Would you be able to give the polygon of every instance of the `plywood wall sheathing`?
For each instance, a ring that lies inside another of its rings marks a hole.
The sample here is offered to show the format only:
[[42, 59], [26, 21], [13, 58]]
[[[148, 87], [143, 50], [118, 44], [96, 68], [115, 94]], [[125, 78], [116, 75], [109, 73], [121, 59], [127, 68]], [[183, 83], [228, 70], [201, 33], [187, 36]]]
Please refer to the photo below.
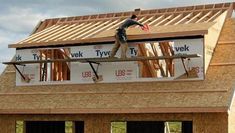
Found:
[[205, 46], [205, 65], [204, 72], [206, 73], [209, 66], [210, 60], [211, 62], [212, 55], [216, 46], [218, 42], [219, 37], [221, 32], [226, 19], [229, 14], [228, 11], [226, 11], [222, 13], [216, 20], [213, 20], [217, 23], [215, 24], [210, 28], [209, 28], [207, 36], [206, 34], [204, 38]]

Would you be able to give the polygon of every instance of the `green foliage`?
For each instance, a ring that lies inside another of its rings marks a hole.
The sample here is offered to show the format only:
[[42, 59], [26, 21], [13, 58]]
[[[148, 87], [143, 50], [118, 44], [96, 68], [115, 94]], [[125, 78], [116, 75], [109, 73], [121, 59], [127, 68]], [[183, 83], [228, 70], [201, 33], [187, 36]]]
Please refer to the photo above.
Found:
[[112, 133], [126, 133], [126, 122], [112, 122], [111, 125]]
[[16, 121], [16, 133], [23, 133], [24, 122], [22, 121]]
[[181, 133], [182, 132], [181, 129], [182, 123], [180, 122], [168, 122], [171, 133]]
[[73, 122], [71, 121], [66, 121], [65, 124], [65, 133], [72, 133], [73, 129], [72, 131], [73, 127]]

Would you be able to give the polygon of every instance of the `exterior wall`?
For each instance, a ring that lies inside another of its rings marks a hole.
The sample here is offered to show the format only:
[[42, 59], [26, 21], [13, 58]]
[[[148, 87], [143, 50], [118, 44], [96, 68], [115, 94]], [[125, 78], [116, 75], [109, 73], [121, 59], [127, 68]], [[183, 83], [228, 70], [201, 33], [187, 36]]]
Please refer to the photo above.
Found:
[[0, 133], [15, 133], [15, 120], [10, 116], [1, 116], [0, 114]]
[[110, 133], [111, 129], [111, 122], [114, 121], [166, 121], [179, 120], [177, 121], [192, 120], [193, 122], [193, 133], [227, 133], [228, 131], [228, 117], [227, 113], [198, 113], [196, 114], [190, 113], [186, 114], [111, 114], [103, 115], [105, 114], [95, 115], [41, 115], [1, 115], [0, 118], [0, 132], [3, 133], [15, 133], [15, 121], [18, 120], [57, 120], [70, 121], [83, 120], [85, 123], [85, 133]]

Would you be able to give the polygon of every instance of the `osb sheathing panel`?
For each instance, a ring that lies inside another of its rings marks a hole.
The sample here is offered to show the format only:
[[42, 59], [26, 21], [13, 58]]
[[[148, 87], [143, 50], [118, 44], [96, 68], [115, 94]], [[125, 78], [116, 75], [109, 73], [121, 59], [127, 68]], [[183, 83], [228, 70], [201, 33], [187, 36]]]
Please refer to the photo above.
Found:
[[[17, 87], [13, 86], [15, 85], [14, 73], [6, 73], [1, 81], [1, 92], [10, 93], [20, 93], [24, 92], [25, 94], [0, 95], [0, 101], [1, 99], [0, 108], [3, 109], [54, 109], [58, 108], [73, 109], [84, 109], [95, 108], [100, 109], [104, 108], [108, 109], [127, 108], [142, 108], [165, 107], [223, 107], [228, 106], [228, 102], [230, 97], [230, 91], [225, 91], [231, 88], [235, 75], [235, 66], [215, 66], [210, 68], [207, 77], [206, 81], [188, 82], [159, 82], [137, 83], [113, 84], [102, 84], [80, 85], [63, 85], [65, 86], [57, 85], [47, 86]], [[208, 89], [216, 91], [214, 92], [202, 92]], [[62, 94], [58, 92], [70, 92], [68, 93]], [[184, 91], [186, 92], [177, 92], [177, 90]], [[34, 92], [35, 94], [26, 94]], [[48, 95], [43, 93], [48, 92]], [[41, 94], [37, 94], [37, 93], [41, 92]], [[163, 92], [168, 91], [170, 92]]]
[[[52, 85], [15, 87], [15, 75], [13, 67], [7, 67], [0, 80], [0, 100], [2, 101], [0, 104], [0, 109], [67, 109], [115, 109], [132, 108], [136, 109], [140, 108], [181, 107], [228, 107], [231, 100], [231, 95], [233, 92], [233, 85], [235, 77], [235, 69], [234, 65], [225, 65], [219, 66], [211, 65], [209, 68], [204, 81], [157, 82], [149, 82], [127, 83], [94, 84], [76, 85]], [[235, 45], [223, 45], [221, 44], [216, 47], [211, 64], [220, 63], [227, 63], [234, 62], [235, 58]], [[227, 24], [228, 24], [226, 20], [225, 28]], [[226, 32], [222, 32], [222, 34], [226, 34]], [[230, 37], [230, 34], [226, 35]]]
[[85, 123], [85, 133], [110, 133], [111, 126], [111, 122], [114, 121], [193, 121], [193, 133], [224, 133], [228, 132], [228, 118], [227, 113], [198, 113], [194, 114], [192, 113], [184, 114], [179, 113], [175, 114], [121, 114], [123, 115], [117, 114], [111, 114], [107, 115], [103, 114], [98, 115], [92, 114], [94, 115], [85, 115], [87, 114], [79, 115], [10, 115], [12, 116], [6, 115], [0, 115], [0, 126], [2, 130], [0, 131], [6, 131], [3, 133], [14, 133], [14, 126], [15, 121], [19, 120], [24, 121], [84, 121]]
[[13, 117], [5, 116], [0, 116], [0, 132], [3, 133], [15, 133], [15, 120], [13, 119], [11, 118]]
[[235, 18], [229, 18], [231, 19], [227, 19], [223, 28], [222, 32], [220, 36], [219, 42], [223, 43], [224, 42], [228, 42], [233, 41], [234, 43], [235, 39]]
[[234, 53], [235, 47], [235, 19], [227, 19], [225, 22], [224, 26], [221, 33], [219, 40], [219, 44], [217, 45], [215, 49], [215, 53], [213, 57], [212, 64], [215, 63], [231, 63], [235, 62], [235, 51]]

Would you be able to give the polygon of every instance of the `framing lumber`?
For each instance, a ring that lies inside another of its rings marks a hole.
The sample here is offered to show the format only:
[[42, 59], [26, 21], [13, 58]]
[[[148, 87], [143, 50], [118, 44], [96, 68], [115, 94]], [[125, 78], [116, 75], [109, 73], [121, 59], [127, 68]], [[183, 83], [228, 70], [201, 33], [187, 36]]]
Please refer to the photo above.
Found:
[[119, 22], [108, 28], [105, 30], [108, 30], [116, 28], [122, 23], [126, 20], [124, 19]]
[[51, 31], [41, 35], [42, 36], [38, 36], [37, 38], [32, 39], [29, 41], [27, 42], [41, 42], [40, 39], [43, 39], [51, 37], [51, 36], [64, 28], [68, 26], [69, 25], [61, 25], [55, 28], [55, 29]]
[[100, 29], [98, 28], [101, 28], [107, 24], [111, 22], [112, 21], [106, 21], [101, 23], [98, 22], [98, 24], [93, 24], [96, 26], [93, 28], [89, 29], [89, 30], [84, 32], [72, 39], [72, 40], [81, 39], [79, 38], [83, 39], [86, 37], [82, 37], [88, 34], [89, 36], [89, 33], [93, 33], [95, 31]]
[[157, 18], [149, 23], [148, 25], [150, 26], [154, 25], [154, 24], [159, 22], [160, 20], [164, 18], [165, 15], [162, 15], [158, 17], [156, 15]]
[[164, 24], [164, 26], [176, 23], [178, 21], [181, 19], [182, 19], [183, 15], [184, 14], [180, 14], [178, 15], [172, 19], [168, 22]]
[[[153, 52], [155, 56], [155, 57], [159, 57], [158, 54], [157, 49], [154, 43], [152, 43], [150, 44]], [[166, 77], [166, 75], [162, 66], [162, 64], [161, 66], [159, 60], [156, 60], [158, 66], [160, 70], [162, 76], [165, 77]]]
[[175, 16], [173, 15], [174, 14], [170, 15], [165, 18], [161, 21], [154, 25], [155, 26], [157, 26], [162, 25], [168, 21]]
[[208, 22], [209, 22], [213, 20], [219, 16], [223, 11], [221, 10], [216, 13], [211, 17], [207, 20], [205, 21]]
[[[147, 68], [148, 71], [150, 75], [146, 75], [143, 77], [157, 77], [157, 75], [155, 71], [153, 70], [155, 70], [152, 63], [151, 64], [151, 60], [146, 60], [142, 62], [144, 63], [143, 64], [147, 67], [144, 67]], [[145, 47], [145, 43], [144, 45], [142, 44], [143, 45], [138, 45], [140, 51], [138, 51], [142, 53], [140, 54], [145, 57], [150, 57], [147, 55], [147, 51]], [[144, 70], [147, 71], [146, 70], [147, 69], [145, 69], [142, 70], [143, 73], [143, 71]]]
[[[170, 54], [170, 50], [168, 44], [169, 46], [169, 42], [160, 42], [159, 44], [161, 51], [164, 57], [165, 56], [173, 56]], [[173, 70], [173, 63], [172, 65], [173, 61], [172, 59], [165, 59], [166, 65], [166, 75], [168, 78], [168, 72], [169, 72], [171, 77], [174, 75]]]
[[[115, 32], [114, 30], [128, 17], [132, 14], [137, 13], [140, 19], [139, 22], [144, 24], [148, 24], [152, 29], [156, 27], [172, 25], [176, 26], [180, 24], [199, 23], [203, 23], [214, 22], [223, 12], [228, 11], [230, 15], [232, 12], [234, 3], [224, 3], [220, 4], [215, 4], [194, 6], [173, 8], [158, 9], [152, 10], [141, 10], [137, 12], [130, 12], [112, 13], [92, 15], [74, 17], [60, 18], [54, 19], [50, 19], [43, 21], [39, 27], [43, 27], [47, 29], [45, 29], [30, 36], [26, 39], [16, 43], [18, 45], [10, 46], [8, 47], [31, 47], [43, 45], [44, 46], [60, 44], [63, 45], [84, 42], [91, 42], [87, 40], [92, 40], [94, 41], [93, 37], [103, 32], [111, 30]], [[97, 27], [106, 22], [109, 23], [102, 28], [98, 29]], [[101, 42], [107, 40], [104, 38], [99, 38]], [[166, 32], [173, 33], [166, 30], [165, 35]], [[176, 36], [176, 34], [169, 37]], [[46, 28], [49, 24], [49, 28]]]
[[73, 31], [70, 32], [65, 35], [62, 36], [57, 39], [56, 40], [56, 41], [60, 41], [72, 38], [73, 37], [82, 32], [80, 31], [83, 29], [84, 29], [93, 24], [94, 23], [90, 23], [83, 25], [78, 27], [78, 28], [73, 30]]
[[193, 13], [190, 13], [184, 17], [173, 25], [177, 25], [183, 23], [184, 23], [188, 20], [193, 16]]
[[212, 11], [209, 12], [202, 17], [198, 20], [194, 23], [199, 23], [204, 21], [209, 18], [210, 15], [212, 15]]
[[[56, 35], [56, 38], [55, 36], [54, 41], [58, 41], [59, 40], [65, 36], [69, 36], [67, 35], [75, 32], [73, 31], [77, 31], [76, 30], [81, 28], [84, 24], [84, 23], [80, 24], [75, 24], [75, 26], [69, 29], [58, 35]], [[51, 40], [52, 40], [52, 39], [51, 38]]]
[[[67, 39], [75, 40], [75, 38], [78, 38], [76, 37], [80, 35], [84, 32], [86, 32], [94, 27], [96, 27], [96, 25], [98, 25], [102, 22], [96, 22], [98, 23], [93, 23], [93, 24], [85, 28], [84, 28], [78, 32], [72, 35], [67, 38], [63, 39], [64, 40], [69, 40]], [[74, 38], [73, 39], [73, 37], [74, 37]]]
[[104, 23], [104, 26], [100, 28], [97, 30], [96, 30], [93, 32], [81, 38], [84, 39], [94, 35], [95, 34], [105, 29], [111, 25], [112, 25], [117, 22], [119, 21], [117, 20], [116, 20], [112, 22], [107, 24], [106, 26]]
[[59, 31], [54, 35], [53, 36], [48, 38], [49, 39], [45, 38], [39, 41], [43, 41], [47, 42], [53, 40], [55, 40], [59, 37], [63, 35], [69, 31], [71, 31], [71, 29], [73, 29], [77, 28], [77, 24], [74, 24], [70, 25], [67, 27]]
[[58, 25], [54, 25], [50, 27], [43, 30], [44, 31], [38, 32], [36, 33], [31, 35], [30, 37], [19, 42], [17, 43], [21, 44], [25, 42], [27, 42], [38, 37], [42, 36], [42, 35], [47, 33], [57, 28], [58, 27], [60, 26]]
[[147, 22], [151, 22], [152, 20], [153, 18], [154, 20], [154, 16], [152, 16], [150, 17], [144, 21], [143, 20], [142, 24], [146, 24]]
[[88, 61], [97, 62], [119, 62], [136, 61], [153, 60], [158, 60], [173, 59], [190, 58], [197, 58], [202, 56], [198, 54], [186, 54], [184, 55], [179, 55], [167, 56], [149, 57], [136, 57], [121, 59], [123, 58], [89, 58], [71, 59], [58, 59], [42, 60], [34, 61], [36, 60], [24, 61], [18, 61], [8, 62], [4, 62], [2, 63], [8, 65], [13, 64], [19, 65], [24, 64], [30, 64], [45, 63], [62, 62], [76, 62], [87, 63]]
[[184, 23], [185, 24], [193, 23], [194, 22], [198, 20], [198, 18], [200, 18], [203, 14], [204, 13], [200, 12], [199, 13], [189, 20]]

